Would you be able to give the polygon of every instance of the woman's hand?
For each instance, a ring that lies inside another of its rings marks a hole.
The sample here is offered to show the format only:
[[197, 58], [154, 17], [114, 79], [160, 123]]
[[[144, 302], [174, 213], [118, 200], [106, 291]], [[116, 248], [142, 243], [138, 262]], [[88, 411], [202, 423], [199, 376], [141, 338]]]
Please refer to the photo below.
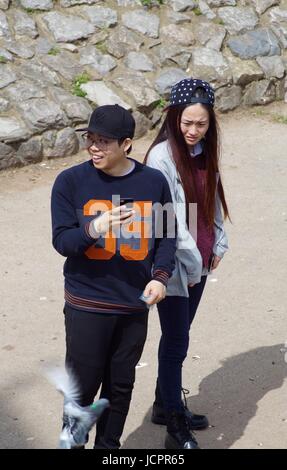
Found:
[[[217, 268], [221, 260], [220, 256], [214, 255], [212, 262], [212, 264], [210, 268], [210, 271], [212, 271]], [[195, 284], [193, 283], [189, 283], [188, 286], [190, 288], [194, 286]]]
[[213, 270], [217, 268], [221, 260], [221, 258], [219, 256], [215, 255], [214, 256], [211, 268], [211, 270]]

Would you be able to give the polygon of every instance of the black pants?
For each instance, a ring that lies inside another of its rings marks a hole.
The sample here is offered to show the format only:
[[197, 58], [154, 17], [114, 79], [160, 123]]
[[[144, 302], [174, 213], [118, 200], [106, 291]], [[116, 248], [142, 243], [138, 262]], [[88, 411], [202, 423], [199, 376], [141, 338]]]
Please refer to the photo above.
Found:
[[182, 401], [181, 397], [182, 381], [182, 365], [187, 354], [189, 345], [189, 331], [201, 299], [206, 282], [207, 276], [202, 276], [201, 282], [188, 289], [190, 297], [168, 296], [158, 304], [158, 308], [160, 320], [162, 335], [160, 340], [158, 356], [159, 363], [155, 402], [159, 405], [164, 407], [166, 411], [175, 410], [179, 412], [182, 410]]
[[101, 385], [101, 398], [107, 398], [110, 402], [110, 408], [105, 411], [98, 422], [95, 443], [95, 448], [120, 448], [120, 437], [121, 437], [128, 412], [135, 378], [135, 367], [141, 357], [147, 334], [147, 328], [148, 312], [138, 312], [132, 314], [120, 315], [91, 313], [74, 309], [66, 305], [65, 310], [66, 344], [66, 365], [73, 370], [78, 380], [82, 393], [79, 405], [84, 406], [91, 405]]

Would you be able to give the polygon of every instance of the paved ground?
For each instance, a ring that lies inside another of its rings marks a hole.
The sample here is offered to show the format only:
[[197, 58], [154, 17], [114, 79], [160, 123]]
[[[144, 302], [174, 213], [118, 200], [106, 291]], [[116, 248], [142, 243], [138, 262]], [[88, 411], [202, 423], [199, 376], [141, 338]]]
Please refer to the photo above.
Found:
[[[223, 173], [233, 224], [227, 224], [231, 249], [220, 268], [210, 279], [192, 331], [190, 353], [184, 365], [184, 384], [191, 391], [187, 404], [195, 411], [207, 413], [212, 427], [196, 434], [201, 448], [287, 448], [287, 400], [286, 243], [287, 212], [286, 207], [286, 170], [287, 128], [276, 116], [287, 116], [286, 105], [264, 108], [264, 109], [229, 114], [221, 117], [223, 136]], [[62, 258], [51, 248], [49, 204], [51, 185], [59, 171], [86, 158], [79, 155], [69, 159], [56, 160], [20, 169], [0, 173], [1, 266], [0, 275], [1, 302], [0, 307], [1, 328], [0, 351], [0, 448], [53, 448], [57, 445], [62, 402], [60, 395], [54, 390], [42, 375], [41, 368], [48, 363], [62, 364], [64, 355], [64, 334], [62, 308]], [[149, 335], [141, 362], [143, 366], [138, 369], [134, 396], [123, 439], [123, 448], [162, 449], [165, 428], [149, 423], [156, 371], [157, 344], [160, 335], [156, 309], [150, 313]], [[134, 155], [141, 159], [151, 138], [135, 142]]]

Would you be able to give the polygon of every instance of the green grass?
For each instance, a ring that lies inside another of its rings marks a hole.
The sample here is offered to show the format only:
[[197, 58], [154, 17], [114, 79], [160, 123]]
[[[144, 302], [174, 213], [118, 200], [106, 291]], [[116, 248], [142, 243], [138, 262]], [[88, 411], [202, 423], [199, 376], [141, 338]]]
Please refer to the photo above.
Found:
[[197, 7], [192, 10], [196, 16], [198, 16], [202, 15], [202, 14], [201, 10]]
[[28, 8], [24, 8], [24, 11], [29, 14], [32, 15], [32, 14], [47, 13], [47, 11], [45, 10], [38, 9]]
[[219, 25], [224, 25], [225, 24], [223, 20], [220, 18], [216, 18], [212, 21], [215, 23]]
[[54, 56], [60, 53], [60, 49], [57, 47], [53, 47], [49, 50], [48, 55], [52, 55]]
[[161, 98], [160, 98], [156, 104], [156, 108], [162, 109], [166, 107], [168, 103], [167, 102], [165, 99]]
[[155, 3], [159, 5], [162, 5], [163, 4], [163, 0], [141, 0], [141, 2], [143, 6], [152, 7]]
[[257, 108], [253, 109], [253, 115], [255, 115], [257, 117], [266, 117], [274, 122], [283, 124], [287, 125], [287, 116], [282, 115], [278, 114], [273, 114], [269, 112], [265, 109], [255, 109]]
[[1, 55], [0, 56], [0, 63], [7, 63], [7, 58]]
[[105, 41], [101, 41], [97, 43], [96, 46], [97, 49], [104, 54], [106, 54], [108, 51], [107, 47], [105, 43]]
[[266, 112], [262, 109], [254, 109], [253, 114], [257, 116], [262, 116], [266, 115]]
[[88, 73], [87, 72], [83, 72], [82, 74], [75, 77], [73, 81], [72, 90], [72, 94], [76, 96], [83, 97], [84, 97], [88, 94], [86, 92], [81, 89], [81, 85], [90, 81], [90, 77]]
[[273, 120], [278, 123], [285, 124], [287, 124], [287, 116], [277, 115], [273, 117]]

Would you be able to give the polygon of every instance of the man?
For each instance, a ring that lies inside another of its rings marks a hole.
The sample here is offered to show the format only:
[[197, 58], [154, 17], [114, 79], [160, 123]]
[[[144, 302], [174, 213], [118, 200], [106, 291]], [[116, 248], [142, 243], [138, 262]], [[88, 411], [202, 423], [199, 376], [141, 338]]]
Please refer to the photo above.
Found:
[[110, 400], [110, 408], [104, 412], [98, 423], [94, 448], [120, 448], [120, 441], [129, 407], [135, 376], [135, 367], [141, 357], [147, 332], [148, 307], [159, 302], [165, 297], [166, 285], [174, 267], [175, 236], [169, 236], [165, 221], [161, 236], [156, 237], [157, 233], [153, 205], [172, 203], [168, 184], [161, 172], [147, 167], [128, 157], [131, 147], [135, 129], [135, 122], [131, 113], [118, 105], [106, 105], [93, 110], [87, 129], [81, 129], [90, 160], [59, 173], [53, 187], [51, 204], [52, 214], [53, 245], [58, 252], [67, 258], [64, 266], [65, 292], [66, 365], [73, 370], [80, 384], [82, 395], [79, 404], [85, 406], [91, 404], [101, 385], [101, 397]]

